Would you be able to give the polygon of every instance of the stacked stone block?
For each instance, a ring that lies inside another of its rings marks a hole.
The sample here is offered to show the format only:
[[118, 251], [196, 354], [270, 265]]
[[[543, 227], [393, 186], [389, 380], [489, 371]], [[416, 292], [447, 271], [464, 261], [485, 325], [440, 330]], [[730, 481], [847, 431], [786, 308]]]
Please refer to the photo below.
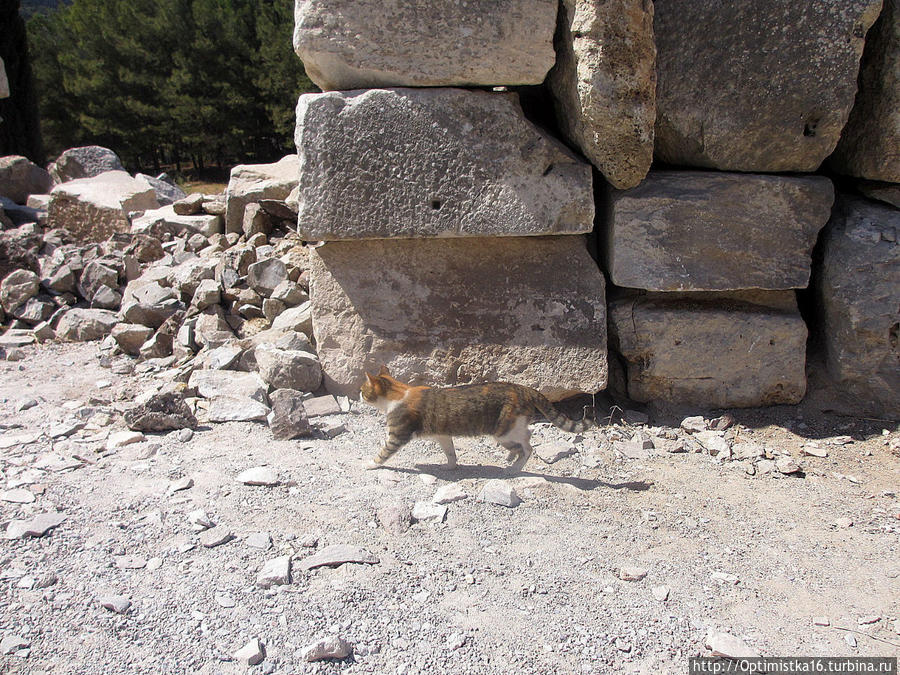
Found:
[[[806, 392], [806, 325], [799, 314], [795, 291], [809, 286], [813, 249], [836, 200], [833, 183], [819, 171], [827, 159], [832, 170], [869, 180], [858, 188], [898, 204], [896, 73], [898, 53], [896, 0], [817, 0], [764, 0], [749, 6], [685, 0], [586, 0], [437, 3], [430, 12], [364, 0], [297, 0], [294, 46], [323, 94], [303, 96], [298, 104], [299, 226], [304, 238], [326, 242], [313, 254], [311, 286], [315, 329], [329, 386], [351, 394], [367, 369], [386, 364], [407, 379], [450, 384], [488, 379], [515, 379], [556, 395], [601, 389], [606, 383], [604, 283], [584, 251], [582, 233], [598, 233], [600, 265], [611, 283], [608, 311], [610, 342], [621, 360], [625, 390], [632, 399], [725, 407], [798, 402]], [[560, 140], [528, 121], [507, 87], [542, 82]], [[877, 268], [893, 270], [897, 260], [879, 251]]]

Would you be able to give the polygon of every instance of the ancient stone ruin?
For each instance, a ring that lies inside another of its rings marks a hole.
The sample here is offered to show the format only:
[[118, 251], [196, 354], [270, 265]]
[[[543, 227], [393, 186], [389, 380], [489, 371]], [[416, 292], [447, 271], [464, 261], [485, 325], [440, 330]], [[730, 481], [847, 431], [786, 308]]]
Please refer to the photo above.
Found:
[[686, 0], [652, 4], [649, 0], [508, 0], [398, 9], [396, 16], [375, 0], [302, 0], [296, 5], [295, 48], [322, 93], [302, 95], [297, 106], [296, 153], [273, 164], [235, 166], [225, 195], [186, 195], [162, 178], [128, 174], [112, 151], [91, 147], [68, 151], [46, 171], [19, 156], [1, 158], [0, 316], [9, 328], [0, 338], [8, 359], [27, 341], [103, 339], [104, 359], [134, 358], [145, 371], [173, 369], [168, 393], [182, 391], [210, 420], [267, 419], [284, 435], [309, 432], [300, 400], [313, 392], [355, 396], [366, 371], [387, 365], [399, 378], [442, 385], [506, 379], [536, 387], [553, 398], [608, 389], [641, 403], [685, 404], [702, 408], [798, 403], [807, 393], [808, 362], [828, 374], [848, 409], [880, 416], [900, 416], [900, 178], [898, 82], [900, 21], [895, 0], [821, 0], [805, 6], [774, 0], [732, 7]]
[[453, 384], [490, 379], [516, 379], [555, 396], [613, 386], [633, 399], [723, 407], [796, 403], [805, 396], [808, 328], [798, 306], [797, 290], [814, 287], [808, 318], [818, 344], [822, 342], [828, 371], [859, 409], [886, 415], [900, 414], [900, 250], [896, 242], [900, 188], [897, 9], [895, 0], [823, 1], [799, 5], [779, 0], [732, 6], [688, 0], [655, 3], [645, 0], [593, 0], [476, 2], [411, 9], [397, 17], [373, 0], [308, 0], [296, 3], [295, 49], [323, 93], [302, 95], [298, 104], [296, 141], [300, 159], [299, 230], [304, 239], [322, 241], [310, 258], [313, 327], [328, 387], [346, 393], [358, 387], [364, 371], [384, 364], [410, 380]]

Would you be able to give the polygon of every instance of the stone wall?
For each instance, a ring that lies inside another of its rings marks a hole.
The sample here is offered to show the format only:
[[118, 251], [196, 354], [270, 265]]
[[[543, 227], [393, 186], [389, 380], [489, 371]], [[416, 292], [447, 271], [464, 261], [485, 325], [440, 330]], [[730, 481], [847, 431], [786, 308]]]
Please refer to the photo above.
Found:
[[[826, 248], [811, 282], [818, 288], [815, 329], [855, 345], [854, 363], [877, 357], [878, 367], [848, 365], [848, 349], [826, 339], [830, 373], [857, 380], [861, 407], [894, 415], [900, 364], [896, 335], [900, 305], [895, 226], [900, 187], [897, 0], [761, 0], [750, 5], [683, 0], [584, 0], [439, 3], [406, 11], [368, 0], [296, 0], [295, 47], [322, 93], [302, 95], [298, 104], [299, 227], [302, 237], [323, 242], [312, 256], [310, 281], [314, 327], [327, 383], [343, 393], [356, 388], [365, 370], [385, 364], [407, 379], [447, 385], [502, 377], [534, 386], [555, 397], [607, 387], [607, 335], [624, 391], [634, 400], [726, 407], [795, 403], [805, 395], [807, 326], [798, 310], [796, 291], [810, 286], [814, 246]], [[849, 209], [861, 213], [878, 245], [857, 250], [841, 243]], [[843, 271], [852, 282], [828, 271], [856, 255], [874, 260]], [[586, 253], [586, 232], [599, 243], [596, 266]], [[862, 194], [894, 204], [875, 207]], [[871, 322], [858, 319], [856, 310], [878, 316]]]

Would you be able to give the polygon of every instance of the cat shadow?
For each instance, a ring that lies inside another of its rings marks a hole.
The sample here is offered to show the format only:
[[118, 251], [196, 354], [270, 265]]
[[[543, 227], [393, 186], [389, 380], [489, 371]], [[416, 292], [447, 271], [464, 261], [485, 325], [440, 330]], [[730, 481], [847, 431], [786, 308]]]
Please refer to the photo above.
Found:
[[438, 478], [451, 482], [468, 479], [489, 479], [541, 478], [550, 483], [565, 484], [582, 491], [590, 491], [600, 488], [638, 492], [647, 491], [654, 483], [646, 481], [630, 481], [619, 483], [613, 483], [595, 479], [558, 476], [524, 470], [519, 472], [513, 473], [501, 466], [476, 464], [469, 465], [459, 464], [456, 469], [451, 470], [447, 469], [441, 464], [429, 464], [417, 463], [414, 469], [401, 467], [386, 466], [381, 469], [410, 474], [431, 474]]

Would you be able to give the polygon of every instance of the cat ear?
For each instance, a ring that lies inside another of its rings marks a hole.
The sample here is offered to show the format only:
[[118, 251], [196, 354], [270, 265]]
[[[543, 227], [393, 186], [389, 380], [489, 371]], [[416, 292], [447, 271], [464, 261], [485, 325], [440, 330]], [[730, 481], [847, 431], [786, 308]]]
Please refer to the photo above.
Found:
[[383, 364], [378, 374], [380, 376], [390, 376], [390, 373], [386, 367]]
[[365, 374], [367, 379], [370, 384], [374, 385], [375, 381], [375, 378], [366, 371]]

